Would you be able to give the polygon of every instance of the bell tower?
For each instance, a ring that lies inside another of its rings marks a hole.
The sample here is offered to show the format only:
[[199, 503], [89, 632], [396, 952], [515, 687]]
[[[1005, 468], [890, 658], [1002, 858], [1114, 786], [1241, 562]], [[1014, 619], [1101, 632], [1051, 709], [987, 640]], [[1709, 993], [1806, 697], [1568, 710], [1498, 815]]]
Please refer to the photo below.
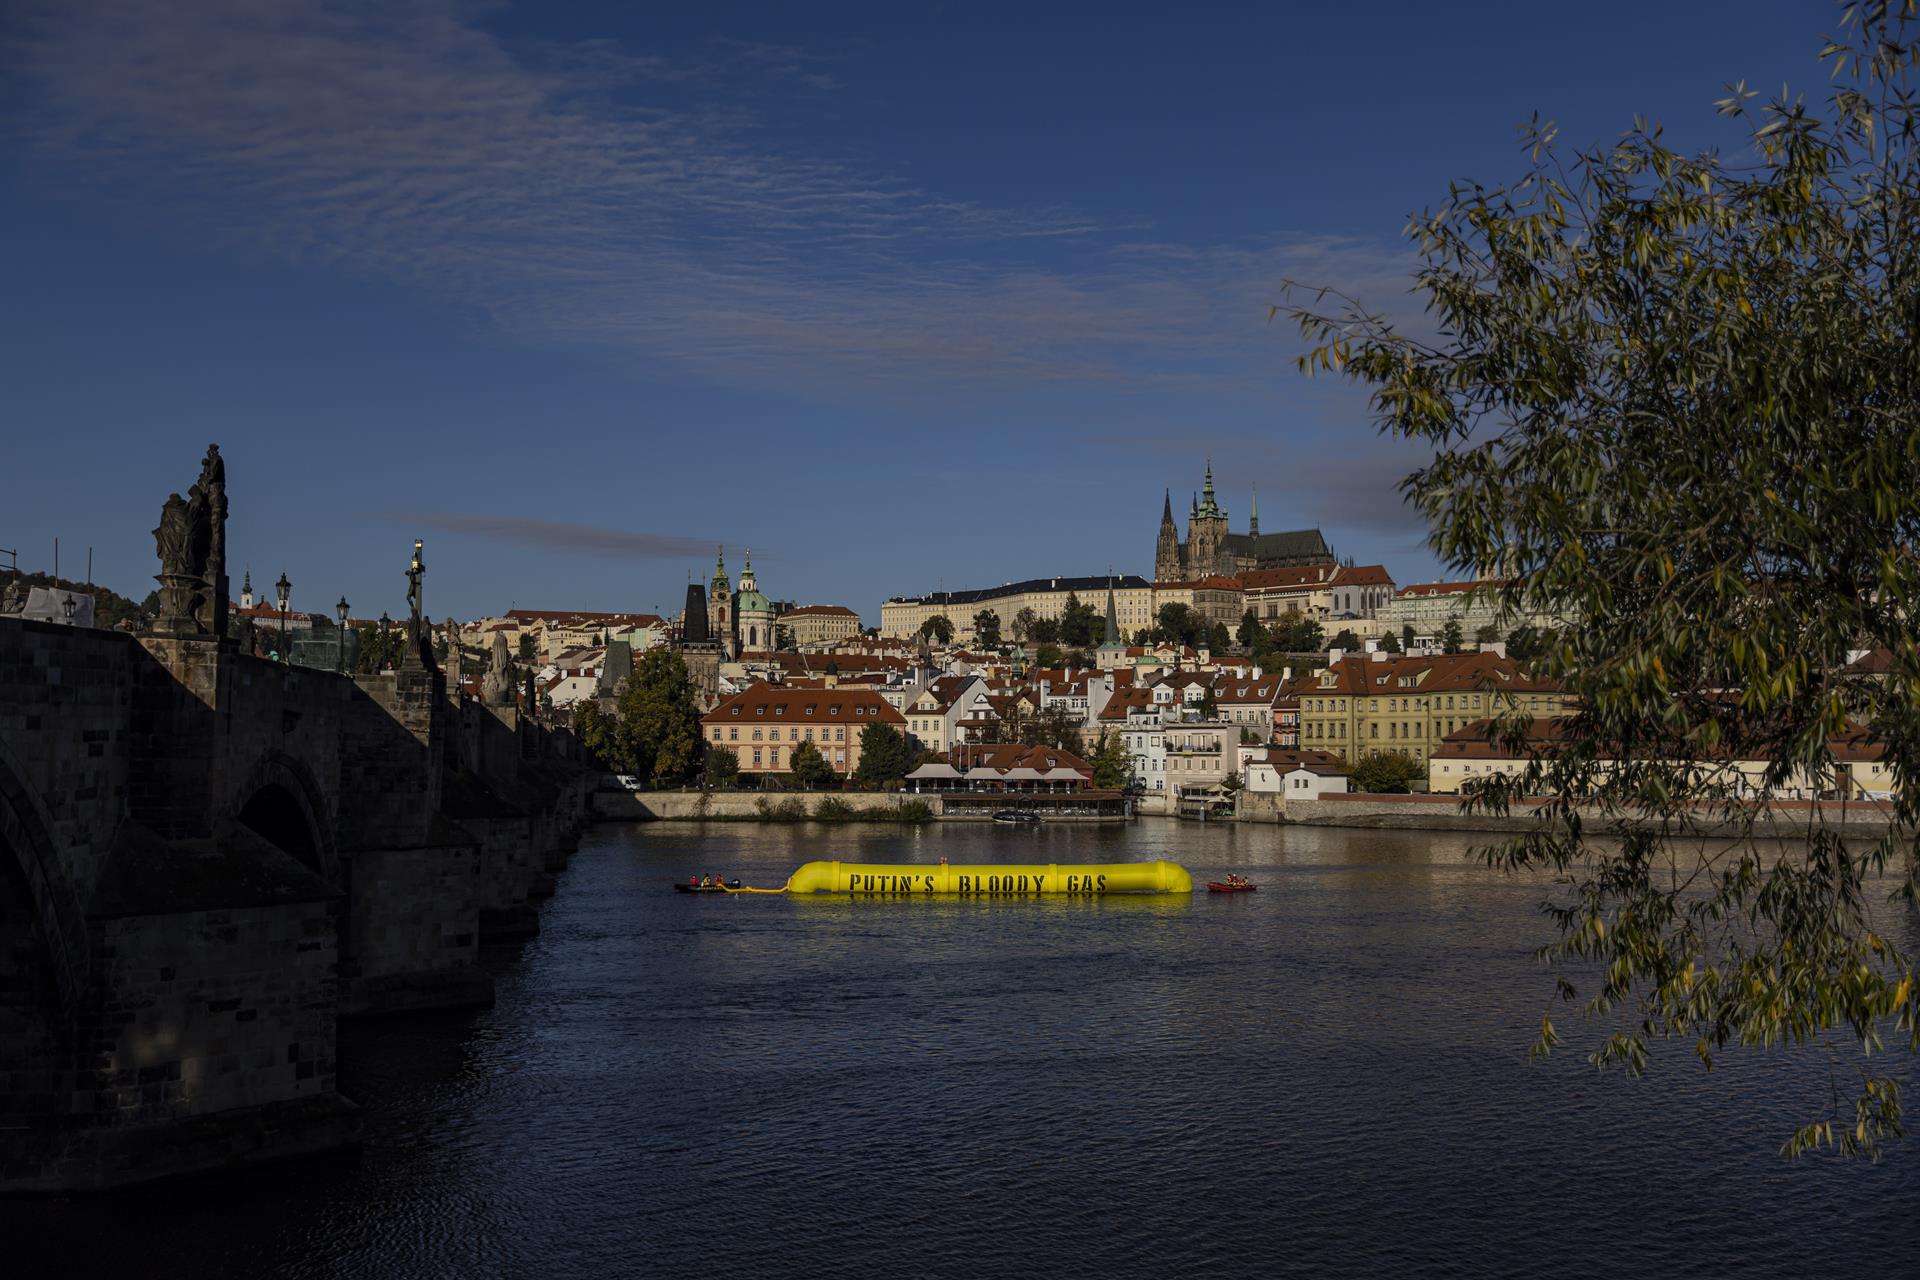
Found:
[[1166, 491], [1163, 503], [1163, 513], [1157, 537], [1155, 563], [1155, 581], [1160, 582], [1178, 581], [1183, 577], [1181, 561], [1181, 547], [1175, 522], [1171, 512], [1170, 491]]

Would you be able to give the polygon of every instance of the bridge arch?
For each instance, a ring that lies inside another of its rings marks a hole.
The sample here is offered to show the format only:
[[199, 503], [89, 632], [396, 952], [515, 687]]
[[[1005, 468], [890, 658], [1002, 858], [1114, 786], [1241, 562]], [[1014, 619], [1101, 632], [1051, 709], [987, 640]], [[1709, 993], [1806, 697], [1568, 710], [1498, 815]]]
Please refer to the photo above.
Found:
[[298, 758], [276, 749], [260, 759], [233, 794], [230, 812], [233, 820], [286, 852], [334, 885], [341, 883], [340, 866], [331, 822], [322, 798], [324, 794], [310, 768]]
[[61, 864], [52, 834], [55, 825], [40, 800], [24, 783], [25, 775], [5, 741], [0, 739], [0, 894], [21, 899], [14, 909], [24, 913], [45, 952], [62, 1007], [68, 1011], [75, 1009], [86, 978], [88, 951], [80, 888]]

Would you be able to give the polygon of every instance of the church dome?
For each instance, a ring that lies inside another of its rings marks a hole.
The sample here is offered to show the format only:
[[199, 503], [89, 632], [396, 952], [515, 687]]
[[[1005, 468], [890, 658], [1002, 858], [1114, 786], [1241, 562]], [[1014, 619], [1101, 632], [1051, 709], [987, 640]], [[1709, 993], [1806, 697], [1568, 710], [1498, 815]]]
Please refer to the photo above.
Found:
[[767, 597], [755, 590], [747, 590], [736, 594], [734, 598], [735, 612], [742, 615], [755, 612], [771, 613], [774, 609]]

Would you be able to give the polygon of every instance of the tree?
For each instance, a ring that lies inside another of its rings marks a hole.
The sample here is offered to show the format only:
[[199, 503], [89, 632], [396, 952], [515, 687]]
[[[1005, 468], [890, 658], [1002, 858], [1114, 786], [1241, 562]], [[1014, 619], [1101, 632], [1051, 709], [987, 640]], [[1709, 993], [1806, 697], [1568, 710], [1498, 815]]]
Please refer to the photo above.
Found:
[[383, 630], [379, 625], [369, 624], [359, 628], [359, 648], [354, 671], [365, 674], [381, 671], [397, 663], [404, 649], [405, 627], [394, 627]]
[[[1468, 806], [1500, 814], [1524, 793], [1548, 798], [1522, 833], [1482, 851], [1489, 866], [1551, 872], [1562, 887], [1549, 905], [1560, 994], [1595, 1016], [1593, 1062], [1641, 1072], [1654, 1039], [1681, 1038], [1708, 1068], [1730, 1046], [1824, 1045], [1834, 1068], [1861, 1056], [1820, 1090], [1782, 1150], [1876, 1154], [1902, 1129], [1900, 1089], [1867, 1055], [1887, 1036], [1915, 1048], [1920, 997], [1903, 927], [1875, 926], [1886, 875], [1901, 913], [1912, 911], [1920, 874], [1910, 833], [1920, 811], [1920, 481], [1920, 366], [1910, 356], [1920, 277], [1920, 139], [1912, 7], [1870, 3], [1845, 10], [1825, 109], [1784, 97], [1762, 105], [1740, 85], [1721, 104], [1734, 144], [1682, 155], [1642, 123], [1608, 146], [1566, 155], [1548, 127], [1530, 131], [1528, 167], [1513, 184], [1456, 186], [1446, 204], [1415, 222], [1427, 336], [1411, 337], [1355, 305], [1293, 312], [1315, 345], [1302, 367], [1343, 373], [1369, 385], [1381, 428], [1432, 450], [1402, 488], [1428, 521], [1430, 546], [1457, 571], [1500, 575], [1491, 592], [1514, 614], [1563, 620], [1532, 672], [1564, 685], [1575, 707], [1558, 722], [1556, 748], [1477, 788]], [[1767, 761], [1760, 787], [1831, 786], [1845, 734], [1879, 750], [1896, 787], [1888, 833], [1846, 841], [1822, 809], [1794, 814], [1795, 841], [1773, 841], [1772, 813], [1723, 762]], [[1844, 668], [1860, 646], [1884, 654], [1884, 678], [1857, 679]], [[1525, 751], [1525, 733], [1512, 715], [1498, 726], [1507, 747]], [[1548, 1017], [1534, 1050], [1549, 1053], [1563, 1040]]]
[[518, 635], [517, 642], [517, 655], [520, 661], [530, 663], [536, 661], [538, 657], [538, 650], [536, 638], [531, 632], [523, 632]]
[[1272, 625], [1270, 632], [1274, 648], [1280, 652], [1293, 653], [1315, 653], [1323, 651], [1324, 634], [1320, 624], [1306, 617], [1295, 608], [1289, 607]]
[[624, 772], [616, 758], [615, 723], [601, 711], [596, 699], [586, 696], [575, 703], [572, 710], [573, 728], [589, 760], [602, 770]]
[[864, 785], [871, 787], [886, 787], [897, 785], [911, 767], [911, 756], [905, 736], [893, 726], [882, 723], [870, 723], [862, 731], [860, 741], [860, 758], [855, 777]]
[[1094, 644], [1103, 633], [1103, 620], [1090, 604], [1082, 603], [1076, 593], [1070, 591], [1060, 619], [1058, 635], [1060, 642], [1072, 647], [1085, 648]]
[[1477, 628], [1475, 632], [1475, 644], [1487, 644], [1500, 642], [1501, 634], [1499, 627], [1495, 624], [1489, 622]]
[[1409, 790], [1408, 783], [1426, 777], [1424, 769], [1409, 756], [1399, 752], [1382, 752], [1364, 756], [1352, 769], [1349, 776], [1350, 785], [1357, 791], [1403, 793]]
[[1215, 622], [1204, 632], [1208, 649], [1213, 653], [1224, 654], [1231, 648], [1232, 637], [1224, 622]]
[[700, 741], [699, 717], [693, 688], [684, 660], [678, 651], [663, 647], [646, 650], [622, 683], [617, 698], [619, 717], [616, 738], [619, 752], [631, 765], [632, 772], [653, 784], [674, 784], [688, 779], [697, 764]]
[[1039, 645], [1057, 644], [1060, 639], [1060, 630], [1058, 621], [1050, 618], [1037, 618], [1028, 629], [1028, 640], [1032, 643]]
[[1051, 643], [1040, 643], [1035, 652], [1035, 665], [1041, 668], [1058, 668], [1065, 666], [1065, 652], [1058, 645]]
[[773, 639], [772, 648], [777, 651], [791, 652], [797, 649], [792, 630], [789, 626], [776, 623], [773, 632]]
[[1528, 662], [1540, 655], [1551, 638], [1550, 634], [1529, 624], [1522, 624], [1507, 635], [1507, 656], [1519, 662]]
[[1442, 652], [1446, 654], [1456, 654], [1460, 652], [1463, 641], [1463, 628], [1458, 618], [1450, 617], [1442, 628], [1439, 638]]
[[933, 639], [937, 644], [945, 645], [951, 642], [954, 630], [951, 620], [944, 614], [934, 614], [924, 621], [919, 632], [922, 637]]
[[1241, 649], [1251, 653], [1257, 646], [1264, 635], [1264, 630], [1254, 609], [1250, 607], [1244, 610], [1235, 636]]
[[1001, 622], [998, 613], [989, 609], [977, 612], [972, 618], [977, 642], [984, 647], [997, 647], [1001, 641]]
[[708, 746], [705, 767], [705, 784], [712, 788], [727, 788], [740, 776], [738, 752], [726, 746], [716, 744]]
[[803, 741], [793, 750], [790, 765], [790, 774], [795, 783], [807, 789], [812, 789], [831, 785], [839, 780], [839, 776], [812, 742]]
[[1412, 624], [1403, 624], [1401, 632], [1402, 652], [1410, 652], [1414, 649], [1415, 639], [1415, 632]]
[[1344, 628], [1330, 641], [1331, 647], [1338, 647], [1349, 652], [1361, 649], [1362, 645], [1360, 640], [1351, 629]]
[[1099, 747], [1091, 759], [1094, 771], [1093, 786], [1111, 791], [1123, 788], [1132, 777], [1132, 762], [1119, 733], [1104, 733], [1101, 738]]
[[1015, 613], [1012, 624], [1012, 635], [1016, 643], [1025, 644], [1032, 636], [1032, 632], [1038, 618], [1034, 609], [1029, 606], [1022, 608]]
[[1165, 641], [1175, 644], [1192, 644], [1203, 627], [1203, 621], [1194, 617], [1188, 605], [1178, 602], [1171, 602], [1160, 606], [1157, 616], [1161, 636]]
[[1153, 630], [1148, 628], [1141, 628], [1136, 630], [1133, 637], [1133, 644], [1142, 648], [1155, 643]]
[[1391, 632], [1387, 632], [1382, 635], [1380, 642], [1380, 648], [1385, 652], [1391, 654], [1399, 654], [1404, 651], [1399, 637]]

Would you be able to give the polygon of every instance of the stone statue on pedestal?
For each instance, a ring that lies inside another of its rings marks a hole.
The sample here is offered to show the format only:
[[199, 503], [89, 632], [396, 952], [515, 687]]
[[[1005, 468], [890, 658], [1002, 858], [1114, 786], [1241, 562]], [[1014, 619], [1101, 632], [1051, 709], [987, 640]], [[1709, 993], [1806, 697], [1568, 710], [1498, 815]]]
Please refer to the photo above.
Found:
[[224, 570], [224, 527], [228, 508], [224, 484], [224, 464], [216, 445], [210, 445], [199, 478], [184, 499], [177, 493], [171, 494], [163, 505], [160, 523], [153, 532], [162, 571], [155, 577], [160, 586], [160, 613], [152, 628], [158, 634], [180, 636], [223, 635], [226, 621], [226, 580]]
[[512, 702], [513, 695], [509, 670], [510, 660], [507, 644], [504, 635], [496, 634], [493, 642], [490, 665], [482, 680], [482, 701], [488, 706], [505, 706]]

